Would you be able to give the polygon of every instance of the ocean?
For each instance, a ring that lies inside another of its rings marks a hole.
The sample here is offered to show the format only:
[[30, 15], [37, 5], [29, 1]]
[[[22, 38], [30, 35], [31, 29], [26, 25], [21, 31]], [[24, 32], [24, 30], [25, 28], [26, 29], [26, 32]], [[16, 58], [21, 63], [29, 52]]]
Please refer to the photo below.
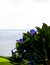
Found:
[[25, 29], [21, 29], [15, 30], [17, 29], [12, 30], [14, 29], [10, 29], [8, 30], [0, 30], [0, 56], [11, 56], [11, 50], [15, 48], [16, 40], [22, 38], [23, 33], [25, 33], [30, 30]]

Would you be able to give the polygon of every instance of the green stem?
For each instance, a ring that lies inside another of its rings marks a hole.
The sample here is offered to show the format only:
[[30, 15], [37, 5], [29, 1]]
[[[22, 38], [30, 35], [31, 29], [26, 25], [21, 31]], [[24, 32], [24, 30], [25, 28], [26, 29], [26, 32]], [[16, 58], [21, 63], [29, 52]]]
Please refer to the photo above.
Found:
[[43, 48], [44, 54], [45, 52], [45, 58], [47, 59], [46, 62], [48, 59], [47, 52], [45, 48]]

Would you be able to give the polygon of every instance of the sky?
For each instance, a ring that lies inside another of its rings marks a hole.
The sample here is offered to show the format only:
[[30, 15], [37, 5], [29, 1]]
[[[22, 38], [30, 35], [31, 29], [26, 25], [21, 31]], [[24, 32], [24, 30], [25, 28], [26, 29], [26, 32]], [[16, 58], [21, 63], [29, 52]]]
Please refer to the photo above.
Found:
[[43, 22], [48, 24], [49, 26], [50, 24], [50, 0], [0, 0], [0, 29], [31, 29], [35, 27], [36, 26], [40, 26], [41, 27]]

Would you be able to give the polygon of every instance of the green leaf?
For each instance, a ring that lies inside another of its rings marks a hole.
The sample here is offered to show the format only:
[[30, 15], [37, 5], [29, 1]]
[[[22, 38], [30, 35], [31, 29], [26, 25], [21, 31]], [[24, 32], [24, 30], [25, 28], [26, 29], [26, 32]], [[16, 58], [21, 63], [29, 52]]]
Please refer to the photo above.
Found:
[[37, 27], [34, 28], [36, 28], [38, 33], [41, 33], [41, 28]]
[[30, 33], [28, 31], [27, 33], [23, 33], [23, 37], [24, 36], [28, 37], [26, 38], [30, 37]]
[[43, 23], [42, 28], [43, 31], [46, 31], [48, 27], [47, 24]]
[[16, 43], [16, 47], [18, 48], [19, 47], [19, 43]]

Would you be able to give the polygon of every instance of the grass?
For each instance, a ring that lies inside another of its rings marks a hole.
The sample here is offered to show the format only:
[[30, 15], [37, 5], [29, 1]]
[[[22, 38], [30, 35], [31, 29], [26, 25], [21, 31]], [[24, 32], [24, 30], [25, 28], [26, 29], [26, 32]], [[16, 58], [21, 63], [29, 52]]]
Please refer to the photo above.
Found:
[[2, 58], [0, 56], [0, 65], [12, 65], [8, 59]]
[[[1, 57], [0, 58], [0, 65], [12, 65], [8, 59]], [[24, 61], [27, 63], [29, 61]], [[26, 64], [24, 65], [28, 65], [30, 64]], [[21, 65], [23, 65], [22, 63]], [[36, 65], [38, 65], [37, 63]]]

